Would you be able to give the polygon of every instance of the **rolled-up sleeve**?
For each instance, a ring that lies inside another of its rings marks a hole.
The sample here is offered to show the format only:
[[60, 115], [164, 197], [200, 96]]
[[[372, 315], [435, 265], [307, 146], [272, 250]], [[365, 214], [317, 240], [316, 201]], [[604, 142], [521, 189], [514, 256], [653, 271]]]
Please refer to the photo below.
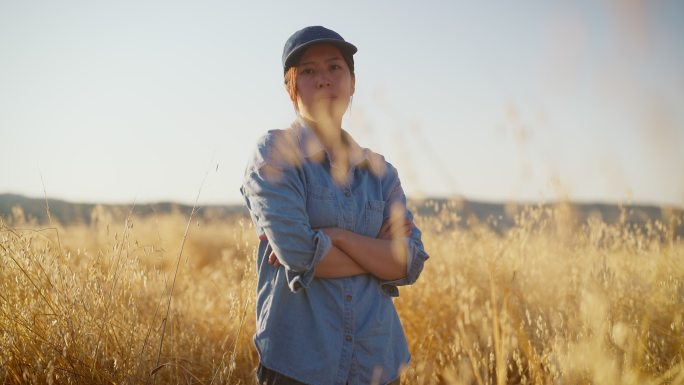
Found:
[[328, 252], [332, 245], [330, 238], [323, 232], [311, 228], [306, 210], [306, 194], [304, 184], [298, 168], [293, 166], [274, 165], [264, 161], [258, 161], [248, 166], [241, 190], [258, 234], [265, 235], [269, 244], [284, 267], [289, 288], [294, 292], [308, 287], [314, 277], [315, 267]]
[[[410, 285], [416, 282], [422, 271], [425, 262], [429, 257], [422, 242], [422, 234], [419, 228], [413, 223], [411, 234], [403, 239], [406, 244], [407, 256], [407, 271], [405, 277], [395, 280], [381, 280], [381, 285], [385, 291], [394, 296], [398, 296], [398, 291], [397, 286]], [[388, 163], [386, 179], [384, 184], [388, 187], [389, 193], [386, 198], [384, 217], [383, 221], [390, 217], [390, 213], [393, 207], [398, 205], [404, 210], [406, 218], [412, 222], [414, 218], [412, 212], [408, 209], [405, 195], [396, 169]]]

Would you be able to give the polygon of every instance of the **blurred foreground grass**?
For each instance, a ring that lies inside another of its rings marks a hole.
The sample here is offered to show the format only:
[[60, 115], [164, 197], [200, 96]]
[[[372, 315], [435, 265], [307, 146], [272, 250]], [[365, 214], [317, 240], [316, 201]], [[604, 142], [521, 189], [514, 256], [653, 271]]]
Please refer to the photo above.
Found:
[[[407, 384], [684, 384], [684, 242], [673, 235], [673, 224], [655, 222], [636, 227], [623, 222], [609, 225], [596, 218], [578, 224], [567, 204], [552, 208], [530, 207], [512, 212], [517, 224], [502, 234], [491, 231], [488, 226], [472, 222], [467, 229], [458, 227], [457, 211], [436, 207], [434, 216], [416, 218], [431, 258], [417, 284], [403, 289], [396, 303], [409, 340], [413, 360], [401, 378]], [[184, 237], [188, 217], [176, 214], [129, 218], [120, 224], [98, 206], [91, 225], [43, 226], [25, 222], [20, 209], [0, 223], [0, 383], [131, 384], [152, 383], [253, 384], [257, 357], [251, 341], [254, 330], [255, 261], [255, 234], [249, 219], [240, 217], [192, 220], [188, 236]], [[178, 270], [168, 312], [169, 296], [178, 262]]]

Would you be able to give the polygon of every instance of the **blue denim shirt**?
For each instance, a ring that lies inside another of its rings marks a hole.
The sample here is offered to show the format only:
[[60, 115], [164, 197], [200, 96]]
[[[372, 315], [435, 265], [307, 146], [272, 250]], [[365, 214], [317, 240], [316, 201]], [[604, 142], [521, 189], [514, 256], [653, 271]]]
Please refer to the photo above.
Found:
[[[271, 130], [259, 140], [255, 151], [247, 166], [241, 190], [260, 240], [257, 253], [257, 270], [256, 331], [254, 340], [262, 365], [307, 384], [369, 384], [374, 381], [384, 384], [398, 378], [401, 367], [408, 364], [410, 356], [402, 327], [391, 298], [399, 294], [397, 286], [413, 284], [422, 271], [424, 262], [428, 257], [423, 246], [419, 229], [414, 226], [410, 236], [404, 239], [408, 247], [407, 277], [388, 282], [369, 274], [344, 278], [326, 279], [314, 277], [315, 268], [331, 246], [331, 239], [318, 228], [337, 227], [375, 238], [394, 204], [400, 205], [408, 219], [412, 219], [396, 169], [381, 156], [359, 146], [348, 133], [344, 132], [351, 167], [345, 181], [340, 184], [334, 180], [329, 156], [313, 131], [296, 121], [289, 130]], [[274, 250], [283, 266], [276, 268], [268, 263], [268, 255]]]

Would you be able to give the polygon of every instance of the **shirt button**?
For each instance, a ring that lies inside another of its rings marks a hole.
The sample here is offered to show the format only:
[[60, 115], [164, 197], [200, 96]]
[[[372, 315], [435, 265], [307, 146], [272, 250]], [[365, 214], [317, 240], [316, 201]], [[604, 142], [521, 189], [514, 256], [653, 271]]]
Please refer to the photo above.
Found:
[[351, 335], [347, 335], [346, 334], [345, 339], [347, 342], [351, 342], [352, 341], [352, 337]]
[[347, 302], [351, 302], [352, 300], [352, 296], [350, 295], [346, 295], [345, 299], [346, 299]]

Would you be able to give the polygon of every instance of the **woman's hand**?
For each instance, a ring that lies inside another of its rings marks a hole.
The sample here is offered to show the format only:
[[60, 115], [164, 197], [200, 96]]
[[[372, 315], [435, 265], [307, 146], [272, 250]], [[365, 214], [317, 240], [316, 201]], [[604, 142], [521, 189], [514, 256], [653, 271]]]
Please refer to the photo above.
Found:
[[[281, 264], [274, 251], [272, 251], [268, 259], [268, 263], [274, 267], [277, 268], [282, 265]], [[266, 241], [267, 239], [266, 234], [262, 234], [258, 237], [260, 241]]]
[[277, 268], [281, 266], [281, 264], [274, 251], [273, 250], [269, 256], [268, 263], [274, 267], [275, 268]]

